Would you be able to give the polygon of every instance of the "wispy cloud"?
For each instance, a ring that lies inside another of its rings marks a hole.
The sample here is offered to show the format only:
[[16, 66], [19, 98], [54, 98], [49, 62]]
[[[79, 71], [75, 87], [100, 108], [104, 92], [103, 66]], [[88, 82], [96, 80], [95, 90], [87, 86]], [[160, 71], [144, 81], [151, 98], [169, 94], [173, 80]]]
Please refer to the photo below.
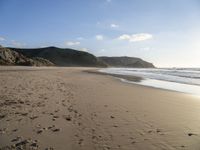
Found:
[[118, 28], [119, 26], [119, 25], [112, 23], [114, 24], [110, 24], [110, 27], [113, 28]]
[[72, 42], [73, 41], [68, 41], [64, 43], [65, 45], [70, 46], [80, 45], [80, 42], [76, 41]]
[[118, 37], [119, 40], [126, 40], [130, 42], [138, 42], [148, 40], [153, 38], [153, 35], [148, 33], [140, 33], [138, 34], [131, 34], [133, 35], [124, 34]]
[[95, 36], [96, 40], [98, 40], [99, 41], [104, 39], [103, 35], [97, 35]]
[[0, 41], [5, 41], [6, 39], [4, 37], [0, 37]]
[[113, 0], [106, 0], [107, 3], [108, 1], [108, 3], [112, 1]]
[[24, 43], [19, 42], [14, 40], [12, 40], [11, 43], [12, 46], [17, 47], [23, 47], [27, 45]]
[[86, 48], [82, 48], [79, 50], [86, 52], [90, 51]]

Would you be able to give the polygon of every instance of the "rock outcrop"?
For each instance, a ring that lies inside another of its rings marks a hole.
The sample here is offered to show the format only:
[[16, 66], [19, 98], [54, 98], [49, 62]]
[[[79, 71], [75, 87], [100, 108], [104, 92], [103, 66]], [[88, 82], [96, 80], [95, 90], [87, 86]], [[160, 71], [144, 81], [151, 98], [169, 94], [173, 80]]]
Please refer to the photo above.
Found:
[[7, 48], [0, 46], [0, 65], [14, 65], [31, 66], [51, 66], [55, 65], [48, 60], [41, 58], [32, 58], [32, 59], [27, 57], [22, 54], [8, 48]]

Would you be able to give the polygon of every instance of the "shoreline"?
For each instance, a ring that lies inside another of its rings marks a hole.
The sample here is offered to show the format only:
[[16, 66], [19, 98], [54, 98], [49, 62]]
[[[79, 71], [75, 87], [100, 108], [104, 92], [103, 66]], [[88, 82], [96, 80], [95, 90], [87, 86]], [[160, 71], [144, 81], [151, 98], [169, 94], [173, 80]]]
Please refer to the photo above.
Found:
[[95, 73], [89, 73], [88, 70], [92, 71], [99, 68], [83, 68], [66, 68], [44, 69], [37, 69], [41, 71], [28, 70], [23, 72], [17, 71], [0, 71], [0, 140], [0, 149], [15, 149], [19, 147], [30, 149], [48, 149], [52, 148], [56, 150], [74, 149], [79, 150], [125, 150], [129, 149], [133, 150], [176, 149], [192, 149], [197, 150], [200, 146], [199, 142], [200, 138], [199, 124], [200, 120], [199, 112], [200, 99], [190, 95], [142, 86], [135, 84], [127, 84], [109, 75], [98, 75]]
[[[172, 89], [168, 89], [160, 87], [156, 87], [152, 85], [144, 85], [139, 83], [143, 81], [141, 80], [148, 80], [150, 79], [145, 79], [141, 77], [134, 76], [128, 75], [122, 75], [109, 73], [103, 72], [99, 72], [98, 70], [100, 69], [96, 69], [94, 70], [85, 70], [84, 72], [95, 74], [102, 75], [110, 76], [114, 77], [118, 79], [122, 82], [126, 84], [134, 84], [135, 86], [138, 85], [136, 86], [141, 86], [143, 87], [156, 89], [161, 90], [173, 92], [181, 94], [192, 95], [190, 96], [200, 97], [200, 95], [186, 92], [178, 91]], [[175, 83], [177, 82], [172, 82]]]
[[[195, 96], [200, 97], [200, 92], [199, 94], [200, 87], [196, 85], [192, 85], [188, 84], [180, 83], [172, 81], [167, 81], [156, 79], [150, 79], [137, 76], [129, 75], [113, 74], [115, 73], [100, 72], [99, 69], [95, 69], [97, 70], [89, 70], [88, 73], [92, 73], [101, 75], [105, 75], [112, 76], [117, 78], [123, 82], [131, 84], [133, 84], [147, 87], [152, 88], [169, 91], [174, 92], [191, 95]], [[184, 88], [182, 87], [183, 85], [184, 87]]]
[[139, 81], [143, 80], [143, 78], [134, 76], [124, 75], [113, 74], [97, 71], [100, 69], [97, 69], [93, 70], [85, 70], [84, 72], [96, 74], [101, 75], [105, 75], [112, 76], [118, 78], [127, 79], [125, 80], [136, 82], [141, 82]]

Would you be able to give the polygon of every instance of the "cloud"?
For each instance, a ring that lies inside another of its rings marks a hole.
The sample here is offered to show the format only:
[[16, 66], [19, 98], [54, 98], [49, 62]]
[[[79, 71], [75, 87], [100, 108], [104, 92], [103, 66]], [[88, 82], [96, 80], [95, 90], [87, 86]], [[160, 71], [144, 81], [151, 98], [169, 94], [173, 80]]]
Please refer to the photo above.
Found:
[[124, 34], [118, 37], [119, 40], [128, 40], [130, 42], [138, 42], [148, 40], [153, 38], [153, 35], [148, 33], [140, 33], [138, 34], [131, 34], [133, 35]]
[[66, 44], [64, 45], [71, 46], [80, 45], [80, 42], [76, 41], [75, 42], [69, 41], [68, 41], [64, 43]]
[[124, 34], [119, 37], [117, 38], [120, 40], [128, 40], [132, 37], [131, 36], [127, 34]]
[[4, 37], [0, 37], [0, 41], [5, 41], [6, 39]]
[[18, 42], [14, 40], [12, 40], [11, 43], [12, 46], [17, 47], [23, 47], [27, 45], [24, 43]]
[[113, 28], [118, 28], [120, 26], [116, 24], [110, 24], [110, 27]]
[[99, 41], [104, 39], [103, 35], [96, 35], [96, 40], [100, 40]]
[[79, 50], [86, 52], [90, 51], [86, 48], [82, 48]]
[[108, 1], [108, 3], [112, 1], [113, 0], [106, 0], [107, 3]]

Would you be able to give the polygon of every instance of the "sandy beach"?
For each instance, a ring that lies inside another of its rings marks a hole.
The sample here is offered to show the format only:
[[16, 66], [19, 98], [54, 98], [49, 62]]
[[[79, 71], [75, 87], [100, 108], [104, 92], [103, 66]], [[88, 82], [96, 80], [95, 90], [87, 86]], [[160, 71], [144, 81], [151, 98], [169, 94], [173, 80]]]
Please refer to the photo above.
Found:
[[86, 72], [86, 70], [93, 70], [96, 68], [40, 67], [42, 68], [30, 67], [0, 67], [0, 150], [17, 149], [74, 150], [173, 150], [177, 149], [192, 150], [200, 150], [200, 98], [196, 96], [137, 85], [122, 82], [118, 79], [111, 76]]

